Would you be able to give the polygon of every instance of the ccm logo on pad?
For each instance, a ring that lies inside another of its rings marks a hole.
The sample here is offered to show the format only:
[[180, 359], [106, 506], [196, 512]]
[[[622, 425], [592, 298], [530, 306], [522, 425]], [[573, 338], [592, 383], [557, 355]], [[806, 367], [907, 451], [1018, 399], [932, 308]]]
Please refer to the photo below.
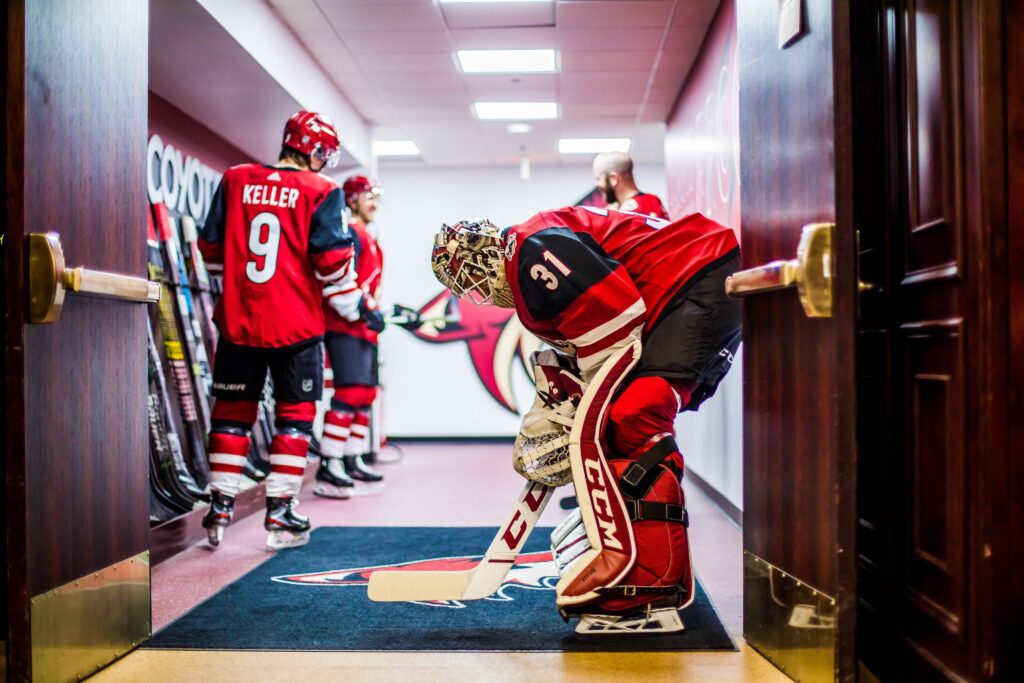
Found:
[[617, 529], [608, 497], [607, 490], [600, 462], [594, 459], [590, 459], [583, 463], [587, 481], [591, 484], [590, 488], [592, 508], [602, 534], [602, 546], [623, 550], [623, 546], [616, 536]]

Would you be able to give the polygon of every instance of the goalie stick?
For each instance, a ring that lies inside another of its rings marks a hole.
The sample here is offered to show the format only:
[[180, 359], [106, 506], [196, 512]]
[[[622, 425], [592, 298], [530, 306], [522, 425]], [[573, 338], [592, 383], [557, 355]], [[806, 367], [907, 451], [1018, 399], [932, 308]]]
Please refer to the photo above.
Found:
[[519, 554], [555, 489], [530, 481], [523, 490], [511, 515], [500, 529], [478, 565], [472, 569], [461, 571], [412, 571], [392, 570], [372, 572], [369, 578], [368, 595], [371, 600], [379, 602], [446, 600], [473, 600], [485, 598], [499, 590], [506, 576]]

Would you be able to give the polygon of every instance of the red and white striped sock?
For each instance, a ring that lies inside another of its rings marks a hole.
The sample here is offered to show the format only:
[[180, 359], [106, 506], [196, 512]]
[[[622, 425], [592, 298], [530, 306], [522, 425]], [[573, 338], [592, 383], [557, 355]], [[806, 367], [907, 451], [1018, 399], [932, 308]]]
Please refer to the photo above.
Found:
[[270, 454], [271, 471], [266, 480], [266, 497], [297, 497], [301, 487], [307, 459], [307, 453], [309, 445], [309, 436], [301, 433], [288, 431], [276, 434], [271, 443]]
[[211, 474], [210, 482], [211, 488], [225, 495], [233, 497], [237, 495], [243, 470], [250, 448], [250, 439], [248, 435], [233, 434], [214, 431], [210, 434], [209, 449], [209, 459]]
[[367, 453], [369, 449], [369, 428], [370, 416], [369, 409], [360, 408], [351, 421], [351, 433], [345, 447], [345, 455], [362, 455]]
[[323, 436], [321, 440], [321, 452], [325, 457], [340, 458], [345, 452], [345, 445], [350, 436], [354, 416], [353, 412], [332, 410], [325, 415]]

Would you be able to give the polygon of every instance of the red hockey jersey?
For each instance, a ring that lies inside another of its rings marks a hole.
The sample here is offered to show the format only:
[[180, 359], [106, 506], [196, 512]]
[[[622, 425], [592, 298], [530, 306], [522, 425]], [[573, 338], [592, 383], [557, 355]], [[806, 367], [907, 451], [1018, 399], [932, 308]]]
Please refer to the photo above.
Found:
[[661, 201], [656, 195], [644, 193], [639, 193], [631, 198], [624, 201], [619, 208], [619, 210], [632, 212], [666, 220], [670, 219]]
[[574, 351], [585, 378], [629, 337], [645, 335], [656, 324], [666, 304], [690, 279], [734, 254], [738, 247], [734, 231], [695, 213], [672, 223], [628, 212], [589, 207], [569, 207], [539, 213], [523, 223], [509, 228], [506, 234], [506, 272], [520, 320], [529, 331], [555, 345]]
[[[357, 288], [375, 300], [378, 296], [381, 281], [383, 262], [383, 255], [378, 241], [360, 219], [354, 219], [348, 224], [354, 238], [356, 265], [355, 282], [347, 286]], [[330, 303], [331, 296], [345, 295], [347, 287], [332, 285], [325, 289], [324, 310], [327, 330], [348, 335], [376, 343], [378, 339], [378, 333], [369, 329], [362, 320], [351, 321], [341, 316]]]
[[213, 315], [222, 335], [232, 343], [250, 347], [279, 348], [322, 337], [325, 328], [321, 292], [324, 282], [343, 283], [353, 278], [353, 235], [342, 222], [342, 193], [336, 182], [316, 172], [256, 164], [247, 164], [230, 168], [223, 177], [200, 235], [199, 246], [211, 272], [223, 271], [223, 292]]

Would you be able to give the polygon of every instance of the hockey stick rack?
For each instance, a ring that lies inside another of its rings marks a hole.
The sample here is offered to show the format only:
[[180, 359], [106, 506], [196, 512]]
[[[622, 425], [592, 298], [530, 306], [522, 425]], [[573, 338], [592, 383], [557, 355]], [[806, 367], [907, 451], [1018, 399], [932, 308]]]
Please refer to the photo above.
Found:
[[[212, 401], [210, 362], [214, 355], [217, 332], [211, 321], [214, 302], [220, 286], [208, 273], [198, 250], [196, 226], [190, 217], [177, 214], [160, 203], [150, 206], [147, 240], [150, 279], [161, 283], [164, 295], [159, 312], [151, 312], [149, 417], [150, 445], [150, 534], [152, 563], [157, 564], [207, 537], [200, 524], [209, 494], [203, 491], [209, 477], [206, 447]], [[263, 409], [253, 431], [254, 452], [249, 456], [255, 473], [261, 464], [266, 464], [273, 427], [267, 411]], [[266, 487], [252, 474], [248, 475], [257, 482], [241, 492], [236, 499], [235, 521], [262, 510]]]

